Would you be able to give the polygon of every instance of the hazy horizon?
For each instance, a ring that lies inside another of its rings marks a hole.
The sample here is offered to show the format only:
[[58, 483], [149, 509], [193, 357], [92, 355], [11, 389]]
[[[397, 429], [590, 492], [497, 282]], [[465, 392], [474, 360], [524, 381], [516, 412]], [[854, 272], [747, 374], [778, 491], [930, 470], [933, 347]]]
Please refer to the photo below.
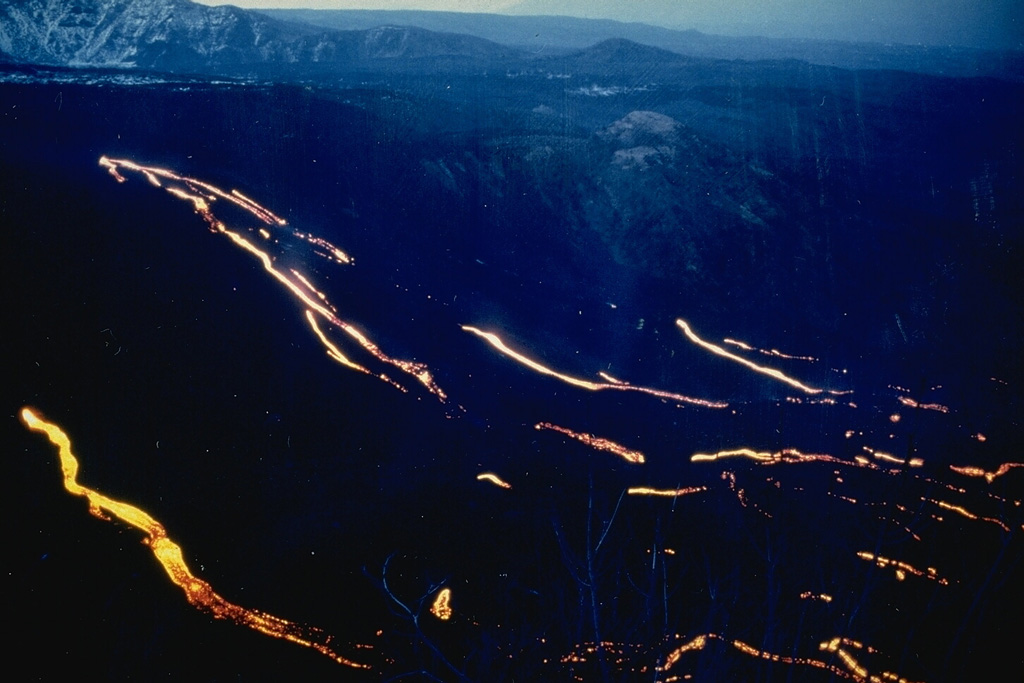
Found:
[[817, 0], [779, 0], [771, 4], [756, 0], [726, 0], [713, 4], [690, 0], [651, 0], [641, 3], [625, 0], [232, 0], [195, 0], [206, 5], [230, 4], [251, 9], [294, 8], [333, 9], [421, 10], [516, 15], [557, 15], [644, 23], [678, 29], [691, 29], [727, 35], [758, 35], [777, 38], [793, 38], [979, 47], [1024, 50], [1024, 4], [1016, 0], [916, 0], [894, 4], [888, 0], [852, 0], [840, 4]]

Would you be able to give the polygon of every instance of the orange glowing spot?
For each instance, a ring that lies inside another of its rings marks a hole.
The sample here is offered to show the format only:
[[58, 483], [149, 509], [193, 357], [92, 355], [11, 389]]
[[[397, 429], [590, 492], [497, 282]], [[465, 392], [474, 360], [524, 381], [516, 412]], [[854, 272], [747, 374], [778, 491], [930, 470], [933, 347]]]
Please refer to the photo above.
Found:
[[556, 431], [596, 449], [612, 453], [621, 457], [631, 463], [644, 464], [644, 456], [641, 452], [629, 449], [613, 441], [595, 436], [591, 434], [581, 433], [546, 422], [535, 424], [535, 429]]
[[[447, 400], [446, 394], [435, 381], [425, 364], [391, 358], [352, 325], [340, 319], [324, 293], [320, 291], [305, 277], [296, 271], [285, 272], [275, 267], [275, 258], [238, 232], [231, 230], [215, 216], [208, 201], [198, 192], [205, 192], [210, 198], [221, 198], [248, 212], [268, 224], [286, 225], [285, 221], [236, 190], [229, 193], [203, 181], [178, 175], [168, 170], [143, 166], [128, 160], [113, 160], [103, 156], [100, 161], [116, 179], [123, 179], [118, 169], [126, 169], [178, 183], [184, 187], [165, 187], [166, 191], [178, 198], [190, 202], [212, 231], [226, 236], [237, 246], [259, 260], [266, 272], [285, 287], [299, 301], [329, 324], [351, 337], [368, 353], [382, 363], [390, 365], [412, 376], [443, 403]], [[335, 246], [323, 239], [302, 233], [294, 233], [298, 237], [327, 250], [337, 260], [347, 263], [352, 260]], [[362, 366], [349, 362], [336, 346], [324, 344], [330, 356], [353, 370], [368, 372]], [[386, 375], [368, 373], [398, 387]], [[314, 330], [323, 343], [327, 339], [318, 328]]]
[[669, 497], [673, 498], [696, 493], [703, 492], [708, 490], [706, 486], [701, 486], [697, 487], [690, 487], [674, 489], [658, 489], [646, 487], [632, 487], [627, 489], [628, 495], [637, 495], [652, 496]]
[[973, 438], [980, 442], [984, 442], [987, 441], [987, 437], [982, 433], [978, 433], [974, 434], [972, 438]]
[[908, 397], [902, 396], [898, 397], [899, 402], [909, 407], [939, 412], [944, 414], [950, 412], [948, 407], [935, 403], [922, 404]]
[[1001, 464], [995, 472], [988, 472], [980, 468], [971, 466], [950, 466], [951, 470], [965, 476], [978, 477], [983, 477], [990, 484], [998, 477], [1004, 475], [1013, 468], [1024, 467], [1024, 463], [1009, 462]]
[[448, 588], [443, 588], [437, 595], [430, 609], [431, 614], [442, 621], [446, 621], [450, 619], [453, 613], [450, 603], [451, 597], [451, 590]]
[[880, 568], [892, 567], [899, 581], [903, 581], [908, 574], [936, 581], [941, 585], [948, 585], [948, 580], [937, 575], [937, 570], [930, 567], [923, 571], [918, 569], [907, 563], [875, 555], [869, 552], [862, 551], [857, 553], [857, 556], [864, 560], [873, 562]]
[[547, 367], [508, 347], [500, 337], [471, 326], [463, 325], [462, 329], [485, 339], [488, 343], [502, 354], [540, 374], [553, 377], [572, 386], [592, 391], [611, 389], [643, 393], [669, 400], [714, 408], [725, 408], [729, 404], [688, 397], [683, 395], [640, 386], [636, 386], [617, 380], [601, 373], [607, 382], [595, 382], [581, 379], [560, 373]]
[[832, 602], [833, 598], [830, 595], [822, 593], [818, 594], [815, 594], [809, 591], [807, 591], [800, 594], [800, 599], [807, 599], [816, 600], [828, 603]]
[[476, 478], [481, 481], [488, 481], [501, 488], [508, 489], [512, 488], [510, 484], [503, 480], [495, 474], [491, 473], [480, 473]]
[[746, 359], [729, 352], [721, 347], [703, 340], [694, 333], [686, 321], [677, 318], [676, 323], [693, 343], [715, 354], [738, 363], [755, 371], [761, 373], [788, 384], [808, 394], [820, 394], [822, 390], [805, 385], [777, 370], [758, 365]]
[[898, 423], [901, 419], [901, 415], [897, 413], [893, 413], [895, 414], [890, 415], [889, 420], [893, 423]]
[[257, 233], [266, 240], [269, 240], [271, 236], [270, 232], [264, 228], [260, 228]]
[[718, 637], [714, 634], [709, 634], [705, 635], [698, 635], [690, 641], [675, 649], [666, 656], [663, 665], [657, 668], [658, 671], [666, 671], [679, 661], [682, 655], [688, 652], [702, 650], [706, 645], [709, 637], [712, 638]]
[[166, 572], [172, 582], [183, 590], [189, 603], [198, 609], [218, 619], [226, 619], [272, 637], [283, 639], [312, 649], [343, 665], [369, 670], [369, 665], [353, 662], [337, 652], [334, 638], [317, 628], [294, 623], [260, 611], [244, 608], [230, 602], [215, 592], [209, 584], [192, 574], [184, 560], [181, 547], [168, 538], [166, 529], [146, 512], [129, 504], [109, 498], [98, 492], [83, 486], [77, 482], [79, 463], [72, 450], [70, 439], [57, 425], [47, 422], [27, 407], [22, 409], [20, 417], [29, 430], [45, 434], [58, 451], [65, 489], [72, 495], [84, 497], [88, 503], [90, 513], [109, 522], [108, 514], [144, 532], [143, 543], [149, 547]]

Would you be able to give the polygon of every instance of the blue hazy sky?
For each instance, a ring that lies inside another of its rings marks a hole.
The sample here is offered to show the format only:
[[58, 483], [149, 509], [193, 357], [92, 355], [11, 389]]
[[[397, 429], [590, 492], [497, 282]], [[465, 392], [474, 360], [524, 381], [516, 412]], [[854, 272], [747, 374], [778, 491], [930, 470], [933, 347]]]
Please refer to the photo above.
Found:
[[252, 8], [384, 9], [416, 9], [513, 14], [546, 14], [637, 21], [675, 28], [690, 28], [717, 33], [950, 45], [966, 45], [1024, 49], [1024, 0], [553, 0], [232, 0], [200, 0], [204, 5], [229, 4]]

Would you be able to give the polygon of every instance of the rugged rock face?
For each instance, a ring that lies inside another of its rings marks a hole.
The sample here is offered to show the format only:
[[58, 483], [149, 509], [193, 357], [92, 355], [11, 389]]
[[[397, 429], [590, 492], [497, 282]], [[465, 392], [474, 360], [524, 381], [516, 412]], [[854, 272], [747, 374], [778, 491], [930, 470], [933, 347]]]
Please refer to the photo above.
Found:
[[245, 66], [331, 63], [345, 65], [382, 60], [400, 61], [444, 57], [476, 58], [507, 55], [512, 51], [480, 38], [438, 33], [412, 28], [381, 27], [363, 31], [334, 31], [284, 22], [231, 6], [206, 7], [186, 0], [46, 0], [0, 0], [0, 52], [25, 62], [61, 66], [95, 66], [216, 72]]
[[76, 66], [87, 65], [146, 67], [177, 62], [180, 66], [189, 57], [217, 62], [251, 60], [275, 51], [280, 32], [275, 21], [228, 6], [208, 8], [183, 0], [30, 0], [26, 2], [0, 2], [0, 49], [35, 63]]

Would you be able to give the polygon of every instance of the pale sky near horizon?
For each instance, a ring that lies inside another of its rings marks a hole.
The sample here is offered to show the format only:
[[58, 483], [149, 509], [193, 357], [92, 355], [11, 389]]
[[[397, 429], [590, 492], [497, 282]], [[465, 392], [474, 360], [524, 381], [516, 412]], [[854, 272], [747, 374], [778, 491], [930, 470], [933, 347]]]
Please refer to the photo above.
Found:
[[410, 9], [469, 12], [488, 12], [517, 15], [548, 14], [635, 21], [675, 28], [695, 28], [703, 31], [736, 34], [934, 44], [989, 46], [1024, 50], [1024, 0], [714, 0], [518, 0], [195, 0], [208, 5], [230, 4], [250, 8], [381, 9], [391, 10]]

